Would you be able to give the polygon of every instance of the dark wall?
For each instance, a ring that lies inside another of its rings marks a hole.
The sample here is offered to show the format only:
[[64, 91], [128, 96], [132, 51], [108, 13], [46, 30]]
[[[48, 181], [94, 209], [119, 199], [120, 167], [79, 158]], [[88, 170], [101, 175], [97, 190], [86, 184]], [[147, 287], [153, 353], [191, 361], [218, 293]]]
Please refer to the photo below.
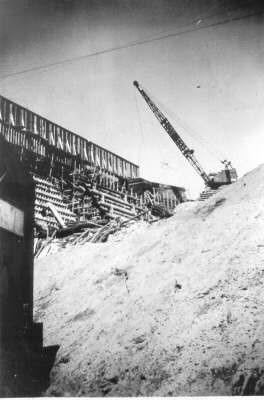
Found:
[[[0, 339], [2, 345], [17, 339], [17, 336], [22, 335], [25, 322], [24, 311], [32, 321], [33, 295], [33, 228], [34, 206], [34, 186], [32, 178], [23, 170], [21, 165], [10, 145], [0, 138], [0, 246], [0, 297], [1, 308], [0, 317]], [[20, 227], [22, 229], [17, 229], [15, 221], [19, 224], [23, 216], [24, 222]]]

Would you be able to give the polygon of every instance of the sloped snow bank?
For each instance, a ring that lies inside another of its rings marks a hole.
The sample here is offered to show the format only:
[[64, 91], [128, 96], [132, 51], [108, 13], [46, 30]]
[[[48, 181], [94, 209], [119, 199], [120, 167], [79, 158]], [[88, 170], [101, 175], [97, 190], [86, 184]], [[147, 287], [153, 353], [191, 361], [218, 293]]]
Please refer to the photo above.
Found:
[[91, 244], [69, 248], [56, 254], [36, 260], [35, 269], [35, 317], [44, 323], [45, 344], [61, 344], [52, 373], [51, 382], [47, 395], [112, 396], [224, 395], [246, 393], [251, 383], [254, 393], [263, 393], [262, 372], [264, 353], [263, 323], [264, 319], [264, 166], [262, 165], [231, 186], [225, 188], [204, 203], [191, 203], [180, 205], [172, 218], [150, 225], [138, 223], [112, 237], [107, 243]]

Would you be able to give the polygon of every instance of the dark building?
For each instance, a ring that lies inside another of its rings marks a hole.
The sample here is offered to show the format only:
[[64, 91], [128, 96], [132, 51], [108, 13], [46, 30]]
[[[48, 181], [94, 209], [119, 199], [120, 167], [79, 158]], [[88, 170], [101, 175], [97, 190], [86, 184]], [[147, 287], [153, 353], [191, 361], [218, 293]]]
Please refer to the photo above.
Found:
[[33, 322], [33, 234], [34, 212], [34, 187], [33, 178], [22, 167], [14, 151], [13, 146], [0, 137], [0, 308], [0, 396], [32, 395], [37, 394], [33, 382], [41, 386], [44, 380], [46, 381], [58, 347], [43, 348], [43, 341], [42, 324]]

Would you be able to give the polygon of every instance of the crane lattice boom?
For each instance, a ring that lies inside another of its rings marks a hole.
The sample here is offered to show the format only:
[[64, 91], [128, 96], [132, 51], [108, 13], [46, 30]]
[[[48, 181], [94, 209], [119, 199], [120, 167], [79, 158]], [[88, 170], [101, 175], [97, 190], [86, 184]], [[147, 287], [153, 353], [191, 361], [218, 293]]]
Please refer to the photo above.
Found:
[[190, 149], [185, 143], [174, 128], [169, 121], [164, 115], [141, 87], [137, 81], [134, 81], [133, 83], [140, 93], [164, 129], [169, 135], [173, 141], [177, 146], [181, 152], [198, 173], [204, 181], [206, 185], [210, 186], [211, 181], [209, 177], [203, 169], [194, 155], [194, 150]]

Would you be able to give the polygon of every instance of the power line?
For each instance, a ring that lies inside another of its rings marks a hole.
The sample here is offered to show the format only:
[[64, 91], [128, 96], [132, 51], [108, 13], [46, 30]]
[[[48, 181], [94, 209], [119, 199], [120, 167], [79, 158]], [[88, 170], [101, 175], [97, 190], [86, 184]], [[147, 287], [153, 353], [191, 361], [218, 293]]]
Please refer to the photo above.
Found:
[[155, 42], [166, 39], [179, 36], [190, 33], [222, 25], [232, 22], [250, 18], [256, 16], [264, 14], [264, 10], [260, 10], [250, 14], [242, 15], [244, 16], [233, 17], [220, 21], [202, 26], [198, 26], [178, 32], [171, 33], [153, 38], [149, 39], [145, 39], [124, 45], [118, 46], [103, 50], [91, 53], [81, 56], [65, 59], [44, 65], [39, 66], [26, 69], [12, 73], [0, 76], [0, 81], [10, 77], [17, 76], [23, 74], [47, 69], [71, 63], [77, 61], [98, 56], [100, 55], [107, 54], [122, 50], [139, 46], [153, 42]]
[[[200, 23], [205, 21], [209, 19], [209, 18], [213, 18], [217, 16], [220, 17], [221, 17], [235, 11], [240, 12], [244, 10], [241, 8], [236, 8], [235, 10], [233, 9], [229, 10], [224, 13], [222, 12], [224, 11], [219, 11], [212, 13], [208, 13], [207, 15], [203, 16], [198, 16], [191, 21], [190, 23], [179, 26], [178, 29], [180, 29], [185, 28], [189, 26], [193, 26], [193, 24], [199, 25]], [[155, 39], [157, 35], [162, 35], [170, 33], [172, 33], [172, 28], [164, 30], [163, 30], [144, 38], [147, 39], [153, 38]], [[260, 10], [256, 11], [254, 12], [259, 12]], [[183, 13], [179, 14], [182, 15], [182, 14]]]

